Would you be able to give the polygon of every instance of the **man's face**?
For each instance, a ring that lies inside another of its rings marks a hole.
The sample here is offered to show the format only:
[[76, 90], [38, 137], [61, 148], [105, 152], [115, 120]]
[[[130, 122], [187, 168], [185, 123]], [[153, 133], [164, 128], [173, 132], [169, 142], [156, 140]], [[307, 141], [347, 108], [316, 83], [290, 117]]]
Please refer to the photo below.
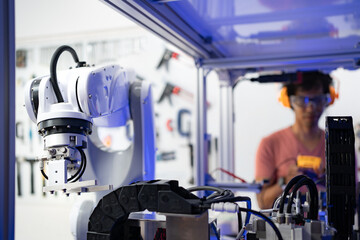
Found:
[[322, 87], [320, 87], [310, 90], [305, 90], [298, 88], [294, 96], [290, 96], [291, 105], [295, 113], [295, 117], [297, 122], [305, 126], [310, 127], [314, 127], [318, 125], [318, 121], [323, 111], [328, 104], [328, 96], [323, 93], [324, 92]]

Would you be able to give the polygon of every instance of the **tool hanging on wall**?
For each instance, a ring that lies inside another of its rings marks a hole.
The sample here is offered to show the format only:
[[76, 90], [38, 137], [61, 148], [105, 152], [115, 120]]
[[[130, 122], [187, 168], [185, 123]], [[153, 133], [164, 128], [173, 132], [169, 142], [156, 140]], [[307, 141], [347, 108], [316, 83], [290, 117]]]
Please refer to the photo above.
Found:
[[30, 164], [30, 192], [31, 194], [35, 194], [35, 185], [34, 180], [35, 182], [34, 177], [34, 164], [36, 160], [34, 159], [27, 159], [27, 158], [24, 160]]
[[[194, 104], [194, 94], [180, 87], [167, 82], [161, 95], [158, 101], [157, 102], [158, 104], [162, 102], [165, 98], [167, 98], [170, 104], [171, 106], [172, 104], [171, 95], [177, 95], [177, 96], [182, 98], [192, 104]], [[207, 108], [209, 108], [211, 107], [211, 105], [208, 101], [206, 102]]]
[[[22, 196], [23, 195], [22, 191], [22, 187], [21, 168], [22, 168], [21, 165], [22, 165], [21, 160], [17, 153], [16, 160], [16, 172], [17, 190], [17, 194], [18, 196]], [[22, 145], [23, 143], [24, 145], [24, 132], [23, 123], [18, 121], [15, 125], [15, 135], [16, 139], [20, 140]]]
[[193, 144], [189, 143], [188, 145], [189, 149], [190, 159], [191, 172], [191, 176], [189, 182], [190, 184], [194, 184], [195, 180], [194, 179], [194, 170], [193, 172], [194, 164], [194, 148]]
[[18, 196], [22, 196], [22, 192], [21, 175], [21, 163], [18, 157], [16, 157], [16, 167], [17, 175], [16, 173], [17, 180], [16, 178], [17, 182], [17, 194]]
[[165, 49], [164, 54], [163, 54], [161, 59], [156, 68], [156, 69], [160, 69], [161, 67], [165, 65], [166, 70], [168, 71], [169, 69], [169, 61], [172, 59], [178, 59], [179, 55], [178, 53], [171, 51], [167, 49]]
[[173, 132], [174, 129], [172, 125], [172, 119], [168, 119], [166, 122], [166, 127], [169, 132]]
[[15, 127], [15, 132], [16, 138], [18, 138], [23, 141], [24, 141], [24, 131], [23, 122], [16, 122]]
[[174, 85], [170, 83], [166, 83], [165, 87], [157, 103], [161, 103], [165, 98], [167, 98], [171, 106], [172, 104], [171, 95], [176, 95], [192, 103], [193, 99], [193, 94], [190, 92], [178, 86]]
[[177, 124], [178, 131], [180, 135], [180, 136], [188, 138], [191, 136], [191, 121], [186, 122], [186, 130], [184, 130], [183, 125], [184, 127], [183, 119], [185, 116], [186, 115], [190, 115], [191, 117], [191, 113], [190, 110], [186, 109], [181, 109], [178, 111]]
[[191, 57], [184, 54], [180, 54], [176, 52], [172, 51], [166, 48], [156, 68], [157, 69], [159, 69], [165, 65], [166, 71], [170, 70], [169, 69], [169, 64], [170, 60], [175, 60], [180, 63], [181, 63], [182, 66], [186, 66], [190, 68], [193, 68], [194, 64], [194, 59]]
[[18, 49], [20, 50], [16, 50], [16, 67], [19, 68], [26, 68], [27, 66], [27, 52], [28, 54], [27, 50], [23, 49]]

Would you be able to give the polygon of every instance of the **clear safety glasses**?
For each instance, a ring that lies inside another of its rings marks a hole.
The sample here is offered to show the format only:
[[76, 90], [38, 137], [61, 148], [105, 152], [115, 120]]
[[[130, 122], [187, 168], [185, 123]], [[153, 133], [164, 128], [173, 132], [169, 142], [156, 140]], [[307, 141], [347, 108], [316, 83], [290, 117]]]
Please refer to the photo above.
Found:
[[320, 95], [312, 97], [304, 96], [296, 96], [294, 95], [290, 96], [291, 106], [295, 105], [300, 107], [305, 108], [311, 103], [316, 107], [323, 107], [328, 106], [331, 100], [329, 94], [323, 94], [325, 95]]

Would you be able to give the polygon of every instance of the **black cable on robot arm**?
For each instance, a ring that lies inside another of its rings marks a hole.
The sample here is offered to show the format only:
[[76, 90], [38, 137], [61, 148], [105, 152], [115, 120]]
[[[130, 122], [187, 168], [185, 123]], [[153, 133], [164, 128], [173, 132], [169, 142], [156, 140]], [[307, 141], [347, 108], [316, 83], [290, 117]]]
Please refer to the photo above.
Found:
[[[81, 148], [77, 148], [81, 155], [81, 162], [80, 166], [78, 170], [73, 176], [68, 179], [67, 178], [67, 182], [76, 182], [84, 173], [86, 166], [86, 156], [82, 149]], [[42, 168], [41, 172], [42, 176], [47, 180], [48, 180], [48, 177], [44, 170]], [[74, 179], [75, 178], [77, 179]]]
[[60, 102], [64, 102], [63, 96], [62, 95], [58, 84], [57, 79], [56, 69], [58, 60], [61, 54], [65, 51], [69, 51], [71, 54], [75, 62], [79, 64], [79, 60], [77, 55], [74, 49], [69, 46], [65, 45], [63, 45], [56, 49], [51, 59], [50, 68], [50, 81], [54, 90], [57, 100], [60, 104]]
[[[75, 174], [66, 181], [71, 182], [69, 181], [74, 182], [77, 180], [73, 180], [82, 172], [82, 168], [83, 170], [85, 164], [86, 167], [86, 156], [81, 148], [76, 148], [79, 152], [81, 156], [81, 163], [79, 168]], [[84, 173], [80, 174], [82, 175]]]
[[47, 180], [48, 180], [48, 177], [42, 168], [41, 172], [42, 176]]
[[[313, 220], [317, 220], [318, 214], [318, 193], [317, 188], [315, 184], [309, 177], [302, 179], [295, 185], [289, 198], [289, 199], [288, 203], [292, 203], [296, 195], [296, 193], [302, 186], [306, 186], [307, 187], [310, 194], [310, 205], [309, 218]], [[291, 208], [292, 204], [288, 204], [287, 207], [287, 213], [291, 213]]]
[[286, 197], [289, 193], [289, 192], [294, 185], [301, 179], [306, 178], [306, 176], [302, 175], [298, 175], [291, 179], [287, 185], [286, 186], [281, 196], [281, 198], [279, 206], [279, 213], [284, 213], [284, 206]]
[[261, 218], [267, 222], [273, 229], [275, 232], [278, 238], [278, 240], [283, 240], [282, 236], [278, 228], [272, 221], [272, 220], [263, 214], [257, 211], [251, 209], [243, 208], [239, 207], [239, 211], [243, 211], [248, 212], [257, 216]]
[[81, 165], [78, 171], [81, 169], [81, 171], [79, 175], [73, 180], [72, 181], [72, 182], [76, 182], [77, 181], [81, 178], [85, 171], [87, 162], [86, 155], [82, 149], [81, 148], [77, 148], [79, 151], [81, 155], [82, 163], [80, 164], [84, 166], [82, 168]]

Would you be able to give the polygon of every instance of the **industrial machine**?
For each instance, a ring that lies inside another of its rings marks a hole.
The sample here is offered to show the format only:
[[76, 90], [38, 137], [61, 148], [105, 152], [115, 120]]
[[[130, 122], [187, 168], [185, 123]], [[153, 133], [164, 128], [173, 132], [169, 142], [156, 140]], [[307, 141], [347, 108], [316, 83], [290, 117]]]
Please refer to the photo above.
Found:
[[[38, 158], [43, 176], [48, 180], [47, 186], [42, 189], [46, 192], [63, 191], [67, 193], [106, 190], [112, 189], [112, 185], [119, 186], [133, 181], [154, 179], [154, 162], [155, 150], [151, 88], [145, 83], [135, 80], [135, 74], [116, 65], [111, 65], [99, 67], [91, 67], [84, 62], [80, 62], [74, 49], [68, 46], [61, 46], [56, 51], [51, 60], [51, 75], [37, 78], [30, 82], [25, 90], [25, 104], [29, 117], [38, 125], [38, 131], [43, 139], [43, 152]], [[132, 120], [134, 137], [132, 146], [124, 151], [118, 152], [106, 151], [105, 146], [99, 141], [97, 128], [101, 127], [112, 128], [126, 125]], [[56, 68], [58, 60], [61, 54], [66, 51], [70, 52], [76, 63], [76, 68], [62, 71], [57, 75]]]
[[[42, 174], [48, 181], [42, 191], [49, 192], [62, 191], [66, 194], [88, 192], [97, 192], [96, 207], [85, 208], [89, 213], [76, 216], [82, 225], [76, 233], [77, 239], [101, 240], [128, 239], [221, 239], [222, 235], [216, 220], [208, 213], [214, 211], [237, 213], [238, 225], [238, 233], [232, 237], [236, 239], [351, 239], [354, 235], [353, 230], [356, 201], [355, 186], [355, 172], [354, 135], [351, 117], [327, 117], [326, 137], [327, 165], [326, 171], [327, 203], [323, 208], [315, 182], [305, 175], [295, 177], [288, 183], [280, 197], [275, 201], [272, 209], [260, 212], [251, 209], [251, 199], [246, 196], [235, 196], [232, 191], [214, 186], [198, 186], [187, 189], [181, 188], [175, 180], [154, 180], [154, 161], [155, 151], [151, 88], [142, 82], [135, 81], [134, 74], [116, 65], [111, 65], [100, 67], [91, 67], [84, 62], [79, 61], [75, 51], [70, 46], [62, 46], [55, 51], [51, 63], [51, 75], [34, 79], [29, 84], [25, 94], [27, 111], [31, 119], [37, 123], [39, 133], [43, 139], [43, 153], [38, 157]], [[125, 125], [133, 120], [134, 138], [131, 148], [121, 152], [106, 150], [99, 141], [96, 129], [100, 127], [112, 128]], [[57, 60], [64, 51], [69, 51], [77, 64], [76, 68], [56, 73]], [[307, 199], [301, 202], [299, 189], [304, 186], [308, 187]], [[202, 197], [193, 194], [194, 191], [205, 191]], [[246, 202], [246, 208], [240, 207], [237, 202]], [[246, 212], [246, 217], [242, 220], [241, 212]], [[346, 167], [338, 170], [339, 164]]]
[[[100, 201], [90, 217], [87, 239], [167, 239], [217, 239], [221, 239], [221, 230], [218, 229], [215, 221], [207, 216], [207, 210], [226, 212], [232, 212], [238, 214], [239, 232], [234, 239], [292, 239], [296, 240], [351, 239], [358, 239], [357, 232], [353, 229], [356, 204], [356, 190], [355, 172], [356, 164], [354, 150], [354, 137], [352, 117], [326, 117], [326, 154], [327, 159], [326, 174], [326, 203], [322, 202], [315, 182], [310, 178], [304, 175], [295, 176], [286, 186], [282, 194], [273, 204], [273, 208], [259, 212], [252, 210], [250, 198], [242, 196], [235, 196], [231, 191], [211, 186], [202, 186], [191, 188], [186, 190], [178, 186], [177, 181], [156, 181], [140, 182], [119, 188], [107, 195]], [[154, 211], [166, 215], [166, 222], [164, 219], [153, 221], [152, 225], [140, 224], [141, 220], [128, 219], [131, 213], [145, 210]], [[201, 189], [214, 192], [201, 198], [190, 193]], [[306, 200], [302, 202], [300, 195], [300, 190], [304, 185], [307, 189]], [[240, 208], [237, 202], [247, 201], [247, 208]], [[247, 212], [246, 218], [243, 225], [241, 212]], [[255, 216], [250, 220], [250, 214]], [[148, 230], [143, 232], [141, 228]]]
[[[79, 213], [72, 213], [73, 217], [72, 232], [79, 239], [83, 239], [87, 229], [87, 221], [94, 205], [102, 196], [111, 190], [135, 181], [154, 179], [155, 142], [151, 88], [149, 84], [137, 80], [134, 72], [116, 65], [96, 66], [90, 66], [84, 62], [80, 62], [74, 49], [68, 46], [61, 46], [55, 52], [51, 60], [50, 76], [39, 77], [29, 82], [25, 90], [25, 104], [29, 117], [36, 123], [43, 142], [43, 149], [37, 159], [40, 163], [40, 170], [43, 176], [47, 181], [43, 191], [53, 193], [59, 191], [68, 195], [72, 193], [96, 192], [87, 199], [82, 198], [73, 211]], [[125, 126], [130, 130], [131, 144], [121, 150], [109, 149], [100, 139], [101, 130], [110, 129], [118, 138], [120, 126]], [[69, 52], [76, 63], [76, 67], [57, 73], [56, 68], [60, 55], [65, 52]]]

